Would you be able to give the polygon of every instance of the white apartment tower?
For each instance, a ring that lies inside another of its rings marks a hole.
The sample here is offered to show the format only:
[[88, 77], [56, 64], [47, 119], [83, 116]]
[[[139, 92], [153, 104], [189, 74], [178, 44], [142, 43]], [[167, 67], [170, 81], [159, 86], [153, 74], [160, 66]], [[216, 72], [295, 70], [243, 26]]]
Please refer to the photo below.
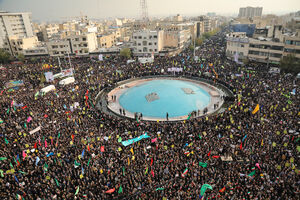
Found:
[[144, 30], [140, 30], [138, 31], [133, 32], [132, 39], [132, 44], [131, 48], [133, 49], [133, 53], [138, 56], [147, 56], [152, 55], [153, 52], [156, 55], [162, 50], [163, 46], [163, 31], [156, 31]]
[[8, 37], [15, 36], [21, 38], [29, 37], [33, 37], [34, 36], [31, 23], [31, 13], [18, 13], [0, 12], [0, 48], [3, 48], [4, 42]]
[[239, 13], [238, 17], [244, 18], [253, 17], [260, 17], [262, 16], [262, 12], [263, 8], [261, 7], [243, 7], [239, 9]]

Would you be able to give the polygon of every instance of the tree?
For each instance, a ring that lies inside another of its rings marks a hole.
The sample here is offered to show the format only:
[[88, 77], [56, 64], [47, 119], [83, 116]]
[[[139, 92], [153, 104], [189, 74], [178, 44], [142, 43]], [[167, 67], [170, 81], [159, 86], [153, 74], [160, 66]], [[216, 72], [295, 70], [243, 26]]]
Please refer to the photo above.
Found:
[[12, 58], [10, 54], [6, 51], [5, 51], [2, 49], [0, 49], [0, 63], [7, 63], [12, 60]]
[[193, 51], [194, 50], [194, 46], [192, 45], [190, 45], [189, 48], [190, 51]]
[[196, 42], [196, 46], [201, 46], [203, 42], [203, 39], [201, 38], [197, 38], [195, 42]]
[[129, 59], [130, 57], [131, 59], [131, 50], [128, 48], [123, 48], [120, 52], [120, 54], [121, 56]]
[[17, 58], [18, 60], [23, 62], [25, 59], [25, 58], [24, 54], [21, 53], [17, 55]]
[[293, 54], [288, 54], [287, 56], [283, 57], [280, 61], [280, 65], [281, 71], [282, 71], [286, 73], [291, 73], [296, 74], [300, 72], [300, 59], [294, 56], [296, 55]]
[[243, 61], [244, 66], [245, 65], [249, 64], [249, 59], [248, 58], [244, 58]]

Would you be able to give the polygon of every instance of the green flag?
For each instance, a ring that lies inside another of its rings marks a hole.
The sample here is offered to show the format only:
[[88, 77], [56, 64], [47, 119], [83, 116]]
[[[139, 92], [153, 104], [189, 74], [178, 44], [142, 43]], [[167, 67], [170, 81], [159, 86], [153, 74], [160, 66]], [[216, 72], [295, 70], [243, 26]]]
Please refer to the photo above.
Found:
[[118, 139], [119, 144], [121, 141], [122, 143], [122, 138], [120, 136]]
[[48, 165], [49, 164], [45, 163], [44, 166], [45, 171], [47, 171], [48, 167]]
[[3, 170], [0, 170], [1, 177], [4, 177]]
[[149, 173], [148, 172], [148, 166], [145, 171], [145, 174]]
[[9, 113], [9, 109], [8, 107], [7, 114]]
[[9, 142], [6, 138], [4, 139], [6, 144], [9, 144]]
[[58, 140], [60, 137], [60, 131], [58, 134]]
[[58, 187], [59, 185], [59, 183], [57, 179], [55, 177], [55, 181], [57, 185]]
[[74, 162], [75, 167], [76, 166], [80, 166], [80, 163], [77, 163], [76, 159]]
[[4, 157], [0, 157], [0, 161], [6, 160], [8, 158]]
[[79, 185], [77, 189], [76, 188], [75, 196], [78, 194], [79, 190]]
[[206, 168], [207, 167], [207, 163], [199, 162], [199, 166]]
[[160, 191], [165, 189], [160, 187], [158, 187], [160, 188], [156, 188], [156, 190], [155, 191], [161, 190]]
[[251, 172], [248, 176], [249, 176], [253, 177], [255, 174], [255, 170]]
[[123, 189], [121, 185], [120, 186], [118, 191], [118, 195], [119, 194], [123, 192]]
[[188, 116], [187, 120], [189, 120], [191, 116], [191, 112]]
[[10, 167], [13, 168], [13, 166], [11, 162], [10, 163]]
[[91, 159], [92, 158], [89, 158], [87, 165], [88, 167]]
[[208, 184], [204, 184], [204, 186], [203, 184], [200, 191], [200, 195], [203, 196], [207, 189], [211, 189], [212, 191], [212, 186]]
[[123, 176], [125, 176], [125, 167], [123, 165], [122, 172], [123, 172]]

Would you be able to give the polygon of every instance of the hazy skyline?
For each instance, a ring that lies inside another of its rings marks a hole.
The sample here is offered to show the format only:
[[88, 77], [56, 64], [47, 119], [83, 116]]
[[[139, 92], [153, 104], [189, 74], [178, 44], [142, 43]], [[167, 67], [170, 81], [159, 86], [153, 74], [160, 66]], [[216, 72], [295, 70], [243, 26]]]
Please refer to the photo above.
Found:
[[[140, 7], [140, 0], [62, 0], [0, 0], [0, 7], [2, 11], [17, 12], [32, 12], [32, 16], [33, 20], [45, 21], [62, 20], [66, 17], [80, 16], [80, 13], [86, 15], [90, 18], [99, 18], [132, 17], [139, 18], [141, 10]], [[283, 14], [300, 10], [300, 5], [299, 0], [288, 0], [284, 1], [280, 0], [183, 0], [148, 0], [148, 13], [150, 17], [161, 16], [167, 16], [179, 14], [186, 16], [205, 14], [208, 12], [215, 12], [218, 14], [237, 15], [240, 7], [250, 6], [259, 7], [263, 7], [263, 14]]]

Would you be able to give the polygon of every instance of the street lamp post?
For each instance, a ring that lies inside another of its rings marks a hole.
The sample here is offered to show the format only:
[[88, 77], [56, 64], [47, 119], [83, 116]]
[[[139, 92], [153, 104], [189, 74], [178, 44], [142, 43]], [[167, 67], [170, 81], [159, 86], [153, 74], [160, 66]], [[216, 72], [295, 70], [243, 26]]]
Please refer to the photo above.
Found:
[[267, 63], [267, 70], [269, 68], [269, 64], [270, 54], [270, 47], [268, 47], [268, 55], [267, 60], [268, 58]]

